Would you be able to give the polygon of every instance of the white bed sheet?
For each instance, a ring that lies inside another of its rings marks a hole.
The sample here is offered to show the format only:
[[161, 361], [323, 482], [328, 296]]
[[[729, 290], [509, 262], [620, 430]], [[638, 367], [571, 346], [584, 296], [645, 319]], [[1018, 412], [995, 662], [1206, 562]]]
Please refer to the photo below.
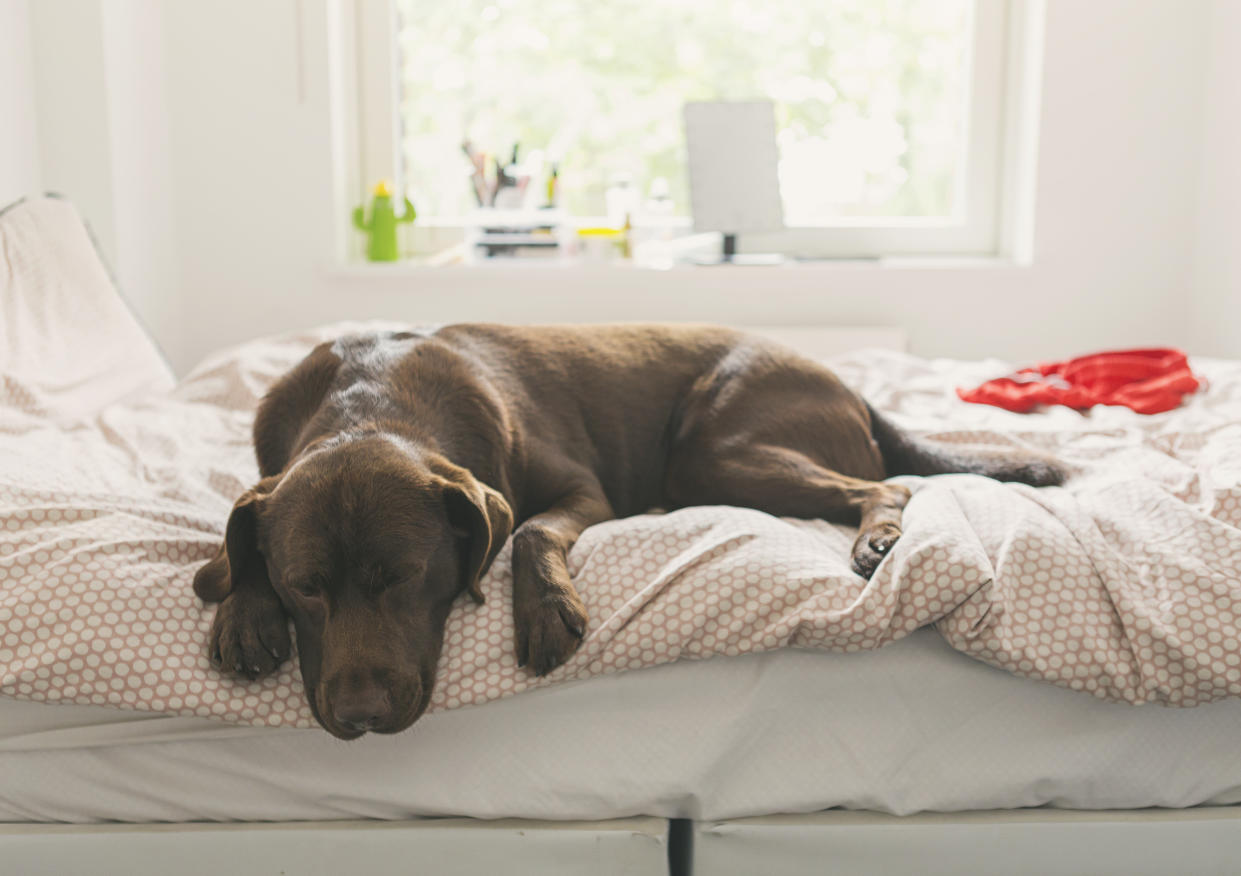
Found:
[[484, 818], [601, 819], [643, 814], [712, 820], [840, 806], [901, 814], [1045, 805], [1082, 809], [1241, 803], [1241, 701], [1231, 700], [1187, 710], [1113, 704], [995, 670], [953, 651], [934, 631], [924, 630], [875, 652], [847, 655], [790, 651], [669, 665], [545, 689], [484, 705], [431, 715], [404, 734], [343, 743], [319, 731], [235, 727], [193, 718], [160, 718], [93, 707], [68, 707], [0, 700], [0, 821], [139, 821], [345, 819], [461, 815]]

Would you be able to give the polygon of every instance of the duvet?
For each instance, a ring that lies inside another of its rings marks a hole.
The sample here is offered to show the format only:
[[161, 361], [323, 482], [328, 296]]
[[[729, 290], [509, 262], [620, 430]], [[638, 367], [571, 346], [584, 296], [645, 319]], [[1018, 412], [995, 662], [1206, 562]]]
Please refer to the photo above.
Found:
[[[1110, 700], [1186, 707], [1241, 694], [1241, 362], [1195, 360], [1205, 388], [1176, 411], [1144, 417], [1119, 407], [1020, 415], [961, 403], [953, 391], [1005, 370], [1005, 363], [933, 361], [873, 350], [828, 363], [905, 428], [961, 445], [1029, 445], [1057, 453], [1077, 472], [1065, 487], [1036, 489], [964, 475], [901, 479], [915, 493], [905, 513], [905, 533], [869, 582], [848, 571], [849, 528], [725, 507], [693, 508], [608, 522], [587, 530], [571, 554], [571, 572], [592, 619], [583, 646], [567, 664], [541, 680], [516, 665], [507, 548], [483, 582], [485, 605], [460, 600], [449, 621], [431, 711], [469, 706], [534, 688], [662, 663], [790, 647], [846, 652], [877, 648], [930, 624], [955, 648], [1002, 670]], [[211, 356], [177, 385], [112, 288], [69, 205], [39, 200], [0, 215], [0, 289], [8, 348], [0, 352], [0, 695], [208, 717], [238, 724], [313, 727], [294, 661], [258, 683], [225, 679], [210, 668], [205, 650], [212, 613], [189, 589], [193, 571], [217, 549], [232, 501], [258, 477], [248, 437], [253, 410], [267, 386], [324, 338], [360, 327], [338, 326], [249, 344]]]

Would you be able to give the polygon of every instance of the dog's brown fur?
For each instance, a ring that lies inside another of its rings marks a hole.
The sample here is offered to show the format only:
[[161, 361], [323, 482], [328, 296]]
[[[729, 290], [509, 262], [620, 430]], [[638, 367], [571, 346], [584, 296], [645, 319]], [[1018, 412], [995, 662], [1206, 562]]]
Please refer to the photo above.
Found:
[[881, 480], [893, 474], [968, 471], [1040, 485], [1061, 481], [1057, 466], [1042, 459], [955, 454], [909, 439], [823, 367], [763, 340], [722, 328], [657, 326], [529, 327], [454, 324], [429, 334], [383, 332], [322, 344], [268, 392], [255, 419], [254, 438], [262, 480], [238, 501], [228, 521], [225, 545], [196, 575], [194, 589], [205, 600], [220, 601], [209, 645], [217, 666], [252, 679], [271, 671], [290, 654], [287, 618], [293, 618], [307, 695], [319, 723], [341, 738], [406, 729], [427, 707], [449, 607], [462, 591], [482, 602], [478, 582], [513, 528], [513, 599], [517, 660], [542, 675], [575, 653], [589, 621], [567, 571], [566, 554], [586, 526], [656, 508], [730, 503], [776, 514], [860, 525], [851, 560], [855, 571], [868, 577], [898, 537], [908, 490]]

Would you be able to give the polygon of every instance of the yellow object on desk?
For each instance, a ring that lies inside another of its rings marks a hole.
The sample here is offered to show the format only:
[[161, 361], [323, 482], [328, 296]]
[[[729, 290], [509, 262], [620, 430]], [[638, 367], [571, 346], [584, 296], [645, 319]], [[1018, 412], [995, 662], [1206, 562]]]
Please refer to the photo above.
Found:
[[629, 239], [629, 232], [627, 228], [602, 227], [586, 227], [577, 229], [580, 253], [588, 260], [607, 261], [617, 257], [628, 258], [630, 254]]

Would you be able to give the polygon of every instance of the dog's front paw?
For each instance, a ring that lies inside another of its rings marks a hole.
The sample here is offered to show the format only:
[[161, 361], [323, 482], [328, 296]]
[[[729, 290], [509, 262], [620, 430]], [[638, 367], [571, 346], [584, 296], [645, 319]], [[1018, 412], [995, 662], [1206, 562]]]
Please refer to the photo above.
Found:
[[854, 572], [866, 579], [871, 578], [880, 563], [901, 535], [900, 527], [892, 523], [884, 523], [860, 533], [852, 548], [852, 556], [851, 567]]
[[212, 665], [224, 673], [255, 680], [270, 673], [280, 666], [290, 655], [291, 643], [287, 618], [275, 594], [256, 594], [246, 591], [233, 591], [218, 606], [210, 635], [209, 654]]
[[519, 666], [528, 666], [539, 676], [547, 674], [567, 661], [577, 650], [585, 634], [588, 621], [587, 613], [578, 596], [570, 589], [555, 588], [533, 597], [515, 602], [516, 651]]

